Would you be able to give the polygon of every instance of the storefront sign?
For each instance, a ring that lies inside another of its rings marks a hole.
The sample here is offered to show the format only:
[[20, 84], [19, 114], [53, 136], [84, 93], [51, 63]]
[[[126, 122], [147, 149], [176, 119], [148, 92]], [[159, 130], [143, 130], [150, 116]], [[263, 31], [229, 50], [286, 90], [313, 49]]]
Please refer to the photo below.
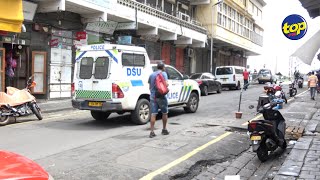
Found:
[[95, 32], [103, 33], [112, 35], [117, 26], [118, 23], [113, 21], [108, 21], [106, 22], [98, 22], [88, 23], [87, 27], [86, 25], [86, 30], [92, 31]]
[[138, 29], [137, 24], [136, 22], [125, 22], [123, 23], [118, 23], [116, 30], [134, 30]]
[[50, 46], [53, 47], [55, 47], [59, 45], [59, 39], [52, 39], [50, 42]]
[[37, 4], [31, 2], [25, 1], [23, 1], [23, 12], [24, 20], [33, 21], [34, 16], [37, 8]]
[[5, 36], [3, 35], [8, 35], [8, 32], [6, 31], [1, 31], [0, 29], [0, 35]]
[[132, 36], [119, 36], [118, 39], [118, 44], [126, 45], [130, 45], [132, 40]]
[[4, 36], [3, 41], [7, 43], [11, 43], [12, 42], [12, 38], [10, 37], [5, 37]]
[[80, 32], [76, 32], [76, 38], [78, 41], [82, 39], [86, 39], [86, 32], [82, 31]]

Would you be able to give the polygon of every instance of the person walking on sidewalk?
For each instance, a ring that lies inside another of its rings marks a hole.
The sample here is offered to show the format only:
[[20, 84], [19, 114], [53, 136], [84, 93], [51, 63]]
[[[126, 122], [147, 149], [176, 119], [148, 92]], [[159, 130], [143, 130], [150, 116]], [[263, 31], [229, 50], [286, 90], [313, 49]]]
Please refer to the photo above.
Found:
[[248, 87], [249, 83], [248, 78], [249, 80], [249, 73], [246, 68], [243, 73], [244, 85], [243, 87], [245, 91]]
[[311, 99], [314, 100], [315, 100], [315, 94], [318, 81], [318, 80], [317, 76], [315, 76], [313, 71], [312, 70], [311, 74], [308, 79], [308, 86], [310, 89]]
[[150, 126], [151, 131], [149, 137], [152, 138], [156, 136], [154, 132], [154, 127], [156, 119], [157, 113], [158, 115], [158, 110], [161, 109], [162, 115], [163, 127], [162, 131], [162, 135], [167, 135], [170, 133], [169, 132], [166, 128], [168, 117], [168, 101], [166, 96], [165, 95], [156, 97], [156, 89], [155, 80], [158, 73], [162, 73], [163, 76], [166, 81], [167, 87], [168, 85], [168, 77], [166, 72], [165, 71], [165, 67], [163, 63], [158, 63], [157, 66], [158, 71], [153, 72], [149, 77], [148, 84], [149, 82], [150, 95], [151, 115]]

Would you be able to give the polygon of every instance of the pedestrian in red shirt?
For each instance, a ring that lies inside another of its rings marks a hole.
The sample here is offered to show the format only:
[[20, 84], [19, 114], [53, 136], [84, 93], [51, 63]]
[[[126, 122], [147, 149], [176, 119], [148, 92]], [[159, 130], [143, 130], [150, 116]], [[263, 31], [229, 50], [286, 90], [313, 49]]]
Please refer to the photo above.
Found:
[[245, 91], [248, 87], [249, 83], [248, 78], [249, 80], [249, 73], [246, 68], [243, 73], [244, 85], [244, 87], [243, 87]]

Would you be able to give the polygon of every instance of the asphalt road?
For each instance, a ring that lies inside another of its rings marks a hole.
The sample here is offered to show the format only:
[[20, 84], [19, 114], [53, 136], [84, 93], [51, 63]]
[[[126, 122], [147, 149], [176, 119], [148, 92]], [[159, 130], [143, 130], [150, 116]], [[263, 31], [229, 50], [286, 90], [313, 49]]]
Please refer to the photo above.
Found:
[[[171, 135], [165, 136], [161, 135], [162, 121], [156, 121], [156, 137], [152, 139], [148, 138], [149, 132], [149, 124], [138, 126], [130, 122], [127, 114], [120, 116], [115, 114], [110, 116], [106, 122], [98, 122], [93, 120], [88, 111], [66, 111], [44, 115], [44, 121], [33, 121], [34, 116], [23, 119], [21, 123], [0, 127], [0, 145], [1, 149], [17, 152], [34, 160], [42, 166], [56, 179], [139, 179], [145, 176], [157, 179], [188, 179], [198, 175], [203, 167], [220, 162], [230, 161], [249, 148], [249, 142], [244, 123], [254, 117], [256, 111], [248, 109], [248, 105], [257, 105], [258, 96], [263, 92], [263, 85], [251, 85], [247, 91], [243, 91], [242, 96], [241, 110], [243, 114], [242, 119], [235, 119], [235, 113], [238, 109], [240, 90], [225, 90], [220, 94], [212, 94], [206, 97], [202, 96], [198, 111], [193, 114], [185, 114], [182, 108], [170, 110], [168, 129]], [[225, 135], [226, 131], [230, 133]]]

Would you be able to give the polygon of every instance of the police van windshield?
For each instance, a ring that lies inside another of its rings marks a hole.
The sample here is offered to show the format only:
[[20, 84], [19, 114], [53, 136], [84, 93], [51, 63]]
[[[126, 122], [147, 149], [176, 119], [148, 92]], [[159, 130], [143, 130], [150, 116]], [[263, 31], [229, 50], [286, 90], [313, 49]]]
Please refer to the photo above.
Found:
[[230, 67], [225, 67], [223, 68], [217, 68], [216, 75], [220, 75], [233, 74], [233, 69]]

